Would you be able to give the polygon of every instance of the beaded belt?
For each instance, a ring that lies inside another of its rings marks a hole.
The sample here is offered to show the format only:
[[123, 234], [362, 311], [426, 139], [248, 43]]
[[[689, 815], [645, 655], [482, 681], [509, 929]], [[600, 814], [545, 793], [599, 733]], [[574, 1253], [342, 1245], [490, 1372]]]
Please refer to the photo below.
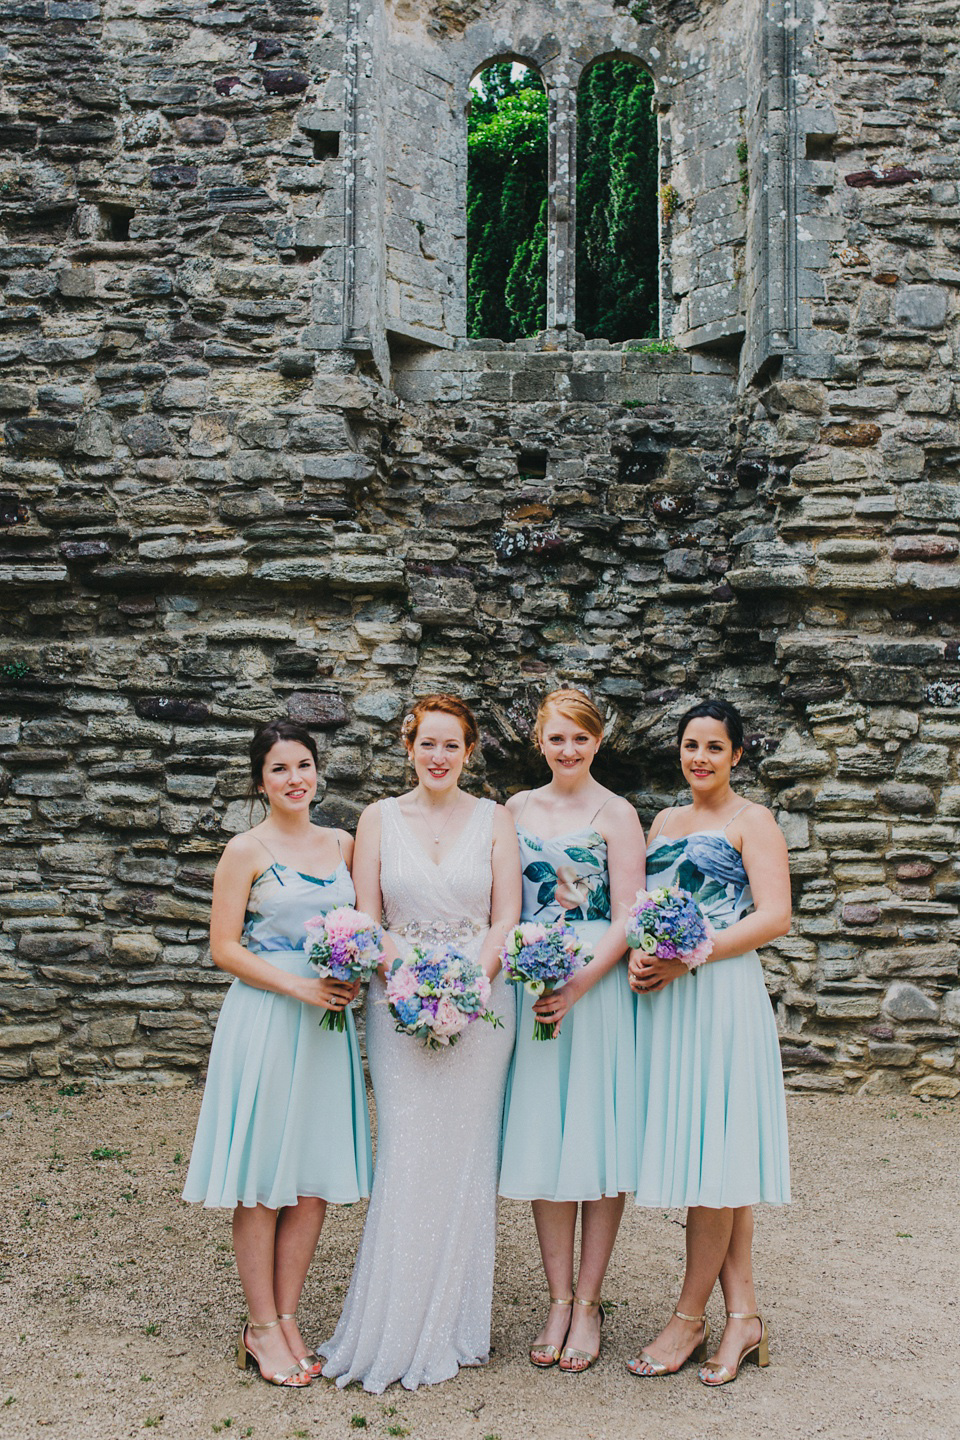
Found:
[[398, 927], [391, 927], [395, 934], [407, 940], [432, 945], [439, 945], [468, 942], [483, 932], [481, 928], [465, 920], [457, 922], [447, 922], [437, 921], [425, 923], [414, 922]]

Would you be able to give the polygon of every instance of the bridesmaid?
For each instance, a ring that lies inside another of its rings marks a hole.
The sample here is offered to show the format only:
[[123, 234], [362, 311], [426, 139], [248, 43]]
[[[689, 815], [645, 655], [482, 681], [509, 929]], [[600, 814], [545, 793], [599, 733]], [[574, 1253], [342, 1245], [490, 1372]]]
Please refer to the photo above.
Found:
[[636, 1376], [651, 1377], [674, 1373], [694, 1354], [703, 1362], [709, 1337], [705, 1307], [718, 1276], [726, 1305], [726, 1326], [714, 1357], [700, 1366], [699, 1379], [710, 1387], [730, 1383], [746, 1360], [768, 1364], [767, 1330], [757, 1311], [751, 1256], [754, 1202], [785, 1203], [790, 1197], [785, 1101], [776, 1025], [755, 948], [788, 932], [792, 913], [787, 848], [772, 814], [761, 805], [741, 801], [729, 783], [743, 752], [743, 724], [737, 710], [725, 701], [707, 701], [688, 710], [677, 726], [681, 766], [693, 803], [661, 812], [653, 823], [647, 869], [650, 884], [677, 884], [695, 894], [717, 933], [710, 961], [690, 971], [683, 963], [630, 952], [630, 984], [637, 993], [638, 1120], [639, 1132], [637, 1204], [689, 1208], [686, 1226], [687, 1268], [677, 1307], [664, 1329], [628, 1367]]
[[345, 1031], [320, 1030], [321, 1011], [344, 1011], [358, 987], [317, 977], [303, 958], [306, 919], [355, 899], [349, 871], [353, 840], [345, 833], [311, 825], [309, 809], [317, 790], [317, 750], [310, 732], [293, 722], [277, 719], [258, 728], [250, 749], [252, 791], [268, 808], [265, 820], [228, 842], [215, 873], [210, 932], [213, 963], [236, 977], [224, 1000], [216, 1029], [184, 1198], [211, 1207], [233, 1207], [233, 1244], [250, 1318], [241, 1328], [236, 1356], [242, 1369], [251, 1358], [266, 1381], [298, 1389], [319, 1373], [322, 1361], [305, 1346], [294, 1315], [329, 1203], [353, 1203], [369, 1193], [372, 1164], [364, 1083], [353, 1019], [348, 1011]]
[[[635, 1187], [634, 1009], [625, 962], [624, 917], [644, 879], [644, 839], [635, 810], [592, 777], [591, 766], [603, 736], [603, 717], [588, 696], [572, 688], [547, 694], [537, 714], [534, 738], [552, 773], [545, 787], [513, 796], [507, 805], [517, 824], [523, 872], [523, 920], [572, 921], [592, 953], [591, 961], [562, 987], [535, 1000], [519, 986], [516, 1049], [508, 1083], [500, 1193], [506, 1197], [531, 1200], [550, 1300], [549, 1312], [529, 1354], [534, 1366], [580, 1373], [594, 1364], [600, 1350], [601, 1289], [622, 1215], [626, 1191]], [[554, 1039], [533, 1040], [534, 1019], [556, 1023]], [[582, 1203], [579, 1275], [574, 1291], [574, 1251], [578, 1209]]]

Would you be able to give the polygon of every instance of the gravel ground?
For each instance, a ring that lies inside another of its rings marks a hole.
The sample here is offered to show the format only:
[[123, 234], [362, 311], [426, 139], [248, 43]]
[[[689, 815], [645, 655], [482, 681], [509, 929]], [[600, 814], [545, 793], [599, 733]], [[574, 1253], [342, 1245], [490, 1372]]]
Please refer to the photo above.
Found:
[[[179, 1198], [199, 1103], [199, 1091], [96, 1089], [66, 1096], [51, 1084], [9, 1086], [0, 1097], [0, 1149], [10, 1197], [0, 1223], [0, 1434], [6, 1437], [211, 1437], [285, 1440], [289, 1437], [410, 1436], [412, 1440], [542, 1440], [563, 1434], [594, 1440], [729, 1440], [823, 1436], [836, 1440], [948, 1440], [960, 1434], [960, 1307], [956, 1276], [960, 1244], [960, 1175], [957, 1104], [892, 1098], [790, 1097], [795, 1204], [758, 1212], [756, 1255], [760, 1302], [771, 1331], [771, 1367], [747, 1367], [736, 1384], [713, 1393], [698, 1384], [693, 1366], [672, 1379], [634, 1380], [623, 1364], [660, 1327], [676, 1295], [683, 1250], [682, 1214], [628, 1207], [604, 1293], [609, 1310], [601, 1363], [580, 1378], [532, 1369], [525, 1351], [539, 1324], [544, 1291], [529, 1208], [502, 1201], [491, 1364], [411, 1395], [395, 1385], [381, 1398], [319, 1382], [303, 1392], [283, 1392], [236, 1368], [230, 1356], [243, 1303], [232, 1259], [228, 1214], [185, 1207]], [[301, 1306], [315, 1340], [331, 1334], [347, 1283], [365, 1212], [361, 1206], [331, 1210]], [[723, 1317], [718, 1291], [709, 1308], [715, 1329]]]

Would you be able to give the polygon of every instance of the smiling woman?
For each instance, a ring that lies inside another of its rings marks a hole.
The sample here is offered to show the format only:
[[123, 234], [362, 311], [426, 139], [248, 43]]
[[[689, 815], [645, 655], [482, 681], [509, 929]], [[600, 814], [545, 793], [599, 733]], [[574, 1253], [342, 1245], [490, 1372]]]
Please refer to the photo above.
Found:
[[[716, 1387], [733, 1381], [745, 1360], [768, 1365], [767, 1329], [757, 1310], [751, 1255], [754, 1202], [785, 1203], [790, 1197], [785, 1101], [776, 1026], [755, 947], [786, 933], [790, 923], [790, 888], [786, 845], [770, 811], [736, 796], [730, 781], [743, 753], [743, 725], [737, 710], [726, 701], [705, 701], [684, 713], [678, 725], [680, 764], [691, 793], [691, 804], [659, 813], [652, 826], [646, 873], [661, 886], [678, 886], [692, 895], [715, 931], [710, 957], [696, 966], [639, 951], [630, 952], [630, 982], [637, 995], [638, 1204], [687, 1208], [687, 1268], [677, 1306], [664, 1328], [628, 1367], [637, 1377], [672, 1375], [695, 1354], [703, 1384]], [[728, 1318], [718, 1348], [709, 1362], [706, 1304], [719, 1277]]]
[[[347, 866], [354, 846], [348, 834], [311, 825], [309, 808], [317, 790], [317, 750], [310, 732], [293, 722], [278, 719], [259, 728], [250, 748], [252, 790], [269, 808], [265, 820], [229, 842], [216, 870], [211, 918], [211, 952], [214, 963], [234, 976], [218, 1020], [184, 1198], [211, 1207], [232, 1207], [234, 1250], [250, 1313], [238, 1341], [238, 1364], [253, 1360], [267, 1381], [299, 1389], [319, 1373], [320, 1364], [303, 1340], [294, 1316], [328, 1203], [352, 1203], [368, 1193], [372, 1166], [366, 1098], [356, 1032], [349, 1012], [343, 1030], [323, 1029], [318, 1022], [324, 1013], [342, 1014], [359, 987], [314, 974], [304, 955], [307, 920], [356, 898]], [[324, 1145], [315, 1144], [316, 1105], [324, 1096]]]
[[328, 1360], [323, 1372], [344, 1386], [356, 1381], [377, 1394], [397, 1379], [408, 1389], [453, 1377], [459, 1366], [484, 1364], [489, 1354], [496, 1212], [496, 1180], [504, 1083], [513, 1043], [513, 1008], [498, 968], [501, 946], [520, 913], [520, 879], [515, 828], [503, 807], [465, 794], [458, 785], [479, 736], [475, 716], [459, 697], [441, 694], [422, 697], [405, 718], [401, 735], [417, 781], [411, 792], [368, 806], [358, 825], [355, 876], [360, 907], [385, 923], [388, 964], [421, 948], [425, 956], [456, 947], [447, 958], [478, 961], [492, 981], [489, 1005], [502, 1024], [469, 1026], [453, 1046], [429, 1049], [391, 1020], [382, 979], [372, 981], [367, 1016], [367, 1046], [378, 1116], [378, 1152], [373, 1194], [348, 1296], [334, 1336], [322, 1349]]

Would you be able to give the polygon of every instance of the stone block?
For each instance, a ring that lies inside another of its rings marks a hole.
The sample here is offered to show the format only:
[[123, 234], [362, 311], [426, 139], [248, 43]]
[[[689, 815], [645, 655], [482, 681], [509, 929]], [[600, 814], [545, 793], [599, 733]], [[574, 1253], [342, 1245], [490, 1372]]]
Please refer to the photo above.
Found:
[[927, 285], [909, 285], [898, 291], [895, 298], [894, 311], [896, 318], [907, 325], [923, 329], [941, 329], [946, 320], [950, 292], [941, 286]]
[[916, 986], [906, 981], [896, 980], [888, 988], [883, 999], [883, 1010], [889, 1017], [902, 1022], [921, 1021], [936, 1022], [939, 1017], [939, 1008], [934, 1001]]
[[50, 1021], [21, 1024], [0, 1024], [0, 1049], [12, 1049], [50, 1043], [58, 1039], [63, 1031], [59, 1019]]
[[960, 1093], [960, 1079], [944, 1075], [926, 1076], [915, 1082], [911, 1087], [911, 1093], [920, 1097], [955, 1099]]

